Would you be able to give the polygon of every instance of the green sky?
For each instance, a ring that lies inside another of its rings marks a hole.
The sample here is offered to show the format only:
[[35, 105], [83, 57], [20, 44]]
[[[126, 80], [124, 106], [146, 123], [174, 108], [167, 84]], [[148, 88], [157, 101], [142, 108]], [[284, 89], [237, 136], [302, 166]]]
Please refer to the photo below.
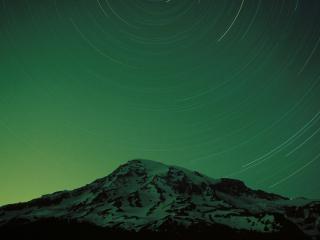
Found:
[[314, 0], [78, 0], [1, 0], [0, 5], [0, 205], [30, 199], [53, 191], [75, 188], [108, 174], [120, 164], [134, 158], [150, 159], [194, 169], [213, 177], [231, 177], [243, 180], [251, 187], [286, 195], [320, 198], [320, 12], [320, 1]]

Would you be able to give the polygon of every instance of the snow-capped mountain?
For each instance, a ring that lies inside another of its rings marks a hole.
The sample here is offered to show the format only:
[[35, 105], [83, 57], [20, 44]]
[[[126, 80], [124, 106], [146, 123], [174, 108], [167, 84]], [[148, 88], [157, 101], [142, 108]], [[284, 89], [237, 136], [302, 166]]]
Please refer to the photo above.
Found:
[[187, 231], [191, 230], [202, 232], [220, 228], [221, 232], [232, 232], [233, 236], [244, 234], [271, 237], [293, 235], [299, 239], [319, 239], [320, 231], [320, 202], [301, 198], [292, 200], [278, 195], [248, 188], [242, 181], [231, 179], [213, 179], [197, 172], [174, 166], [168, 166], [161, 163], [147, 160], [132, 160], [121, 166], [108, 176], [97, 180], [83, 187], [70, 191], [63, 191], [43, 196], [30, 202], [7, 205], [0, 208], [0, 232], [4, 229], [14, 229], [50, 219], [67, 222], [78, 223], [85, 223], [105, 229], [122, 232], [150, 232], [157, 233]]

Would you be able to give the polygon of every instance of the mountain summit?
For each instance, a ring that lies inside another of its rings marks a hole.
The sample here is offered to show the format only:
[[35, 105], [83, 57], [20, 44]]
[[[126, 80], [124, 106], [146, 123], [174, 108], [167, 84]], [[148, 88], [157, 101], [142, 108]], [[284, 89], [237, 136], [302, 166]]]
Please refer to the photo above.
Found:
[[155, 236], [165, 236], [174, 239], [192, 239], [203, 234], [212, 234], [222, 236], [226, 239], [283, 239], [289, 236], [293, 239], [319, 239], [320, 231], [320, 202], [301, 198], [292, 200], [282, 196], [258, 190], [252, 190], [241, 181], [232, 179], [214, 179], [197, 172], [174, 166], [170, 166], [157, 162], [139, 159], [130, 161], [122, 165], [106, 177], [97, 180], [83, 187], [70, 191], [62, 191], [47, 195], [29, 202], [7, 205], [0, 208], [0, 233], [8, 233], [12, 235], [19, 233], [47, 234], [56, 235], [68, 233], [73, 235], [96, 234], [103, 236], [136, 236], [137, 238]]

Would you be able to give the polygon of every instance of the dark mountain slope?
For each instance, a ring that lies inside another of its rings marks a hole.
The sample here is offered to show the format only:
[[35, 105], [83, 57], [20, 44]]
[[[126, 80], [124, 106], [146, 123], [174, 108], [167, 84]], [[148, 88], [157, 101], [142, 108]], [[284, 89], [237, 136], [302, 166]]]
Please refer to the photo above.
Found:
[[320, 202], [304, 199], [296, 199], [292, 200], [278, 195], [248, 188], [243, 182], [231, 179], [213, 179], [196, 172], [174, 166], [169, 166], [156, 162], [145, 160], [133, 160], [121, 166], [108, 176], [97, 180], [92, 183], [78, 189], [53, 193], [28, 202], [8, 205], [0, 208], [0, 234], [16, 234], [51, 237], [72, 236], [92, 236], [110, 238], [125, 236], [132, 238], [149, 238], [194, 239], [200, 236], [211, 236], [215, 239], [221, 239], [219, 235], [226, 239], [282, 239], [290, 237], [290, 239], [319, 239]]

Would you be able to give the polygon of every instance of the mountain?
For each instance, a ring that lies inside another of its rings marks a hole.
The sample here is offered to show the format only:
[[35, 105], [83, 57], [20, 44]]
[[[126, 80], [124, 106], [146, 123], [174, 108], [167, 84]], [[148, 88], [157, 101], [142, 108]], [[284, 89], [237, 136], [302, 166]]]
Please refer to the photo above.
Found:
[[252, 190], [241, 181], [227, 178], [213, 179], [195, 171], [191, 171], [180, 167], [170, 166], [157, 162], [146, 160], [132, 160], [122, 165], [106, 177], [97, 180], [83, 187], [70, 191], [62, 191], [43, 196], [28, 202], [7, 205], [0, 208], [0, 234], [10, 234], [11, 236], [32, 234], [46, 240], [50, 237], [73, 236], [94, 236], [108, 238], [118, 237], [147, 238], [192, 239], [211, 236], [216, 239], [320, 239], [320, 201], [309, 200], [304, 198], [292, 199], [259, 190]]

